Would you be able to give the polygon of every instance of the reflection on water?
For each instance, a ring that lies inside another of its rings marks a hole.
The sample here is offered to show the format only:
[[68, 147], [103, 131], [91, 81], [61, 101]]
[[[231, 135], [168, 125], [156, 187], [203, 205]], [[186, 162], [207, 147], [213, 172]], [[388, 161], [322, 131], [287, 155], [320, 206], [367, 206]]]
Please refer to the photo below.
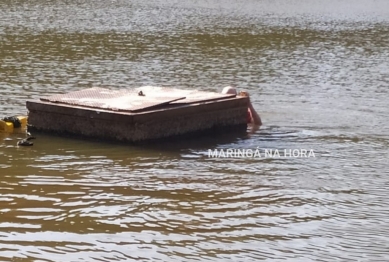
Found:
[[[0, 2], [0, 111], [3, 115], [26, 114], [25, 101], [47, 95], [77, 90], [88, 87], [129, 88], [144, 85], [161, 85], [215, 91], [232, 84], [249, 91], [253, 103], [260, 113], [265, 126], [253, 134], [224, 134], [156, 145], [136, 146], [55, 137], [39, 134], [33, 147], [17, 147], [17, 141], [25, 137], [24, 131], [0, 136], [0, 261], [256, 261], [260, 260], [279, 261], [385, 261], [389, 254], [389, 239], [387, 235], [389, 207], [386, 199], [389, 135], [387, 98], [389, 77], [389, 7], [387, 1], [348, 0], [319, 2], [304, 0], [283, 1], [167, 1], [92, 1], [7, 1]], [[314, 149], [315, 158], [238, 158], [217, 158], [208, 156], [211, 149], [262, 149]]]

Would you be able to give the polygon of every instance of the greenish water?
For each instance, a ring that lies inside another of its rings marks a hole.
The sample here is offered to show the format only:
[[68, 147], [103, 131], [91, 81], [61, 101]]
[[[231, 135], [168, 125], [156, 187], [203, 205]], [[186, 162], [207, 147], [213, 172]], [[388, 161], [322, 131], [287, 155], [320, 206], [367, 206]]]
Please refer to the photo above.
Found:
[[[0, 2], [0, 117], [26, 113], [25, 101], [52, 94], [63, 93], [93, 86], [115, 89], [154, 85], [213, 91], [220, 91], [224, 86], [234, 85], [249, 92], [254, 105], [265, 124], [256, 133], [240, 136], [222, 135], [193, 140], [138, 147], [39, 135], [32, 148], [17, 147], [16, 143], [25, 133], [0, 134], [0, 261], [314, 261], [386, 261], [389, 255], [389, 238], [385, 230], [389, 227], [388, 179], [389, 113], [388, 105], [389, 63], [389, 1], [338, 0], [320, 1], [296, 0], [256, 1], [252, 0], [230, 1], [108, 1], [5, 1]], [[312, 149], [316, 157], [256, 158], [209, 158], [209, 150], [247, 150], [264, 149]]]

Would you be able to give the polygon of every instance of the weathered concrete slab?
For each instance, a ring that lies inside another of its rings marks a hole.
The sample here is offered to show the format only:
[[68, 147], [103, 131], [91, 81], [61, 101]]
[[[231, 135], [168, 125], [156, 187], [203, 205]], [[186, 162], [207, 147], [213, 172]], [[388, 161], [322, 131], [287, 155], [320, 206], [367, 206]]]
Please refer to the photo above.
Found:
[[[78, 105], [66, 103], [53, 102], [46, 100], [27, 101], [26, 105], [29, 112], [28, 121], [31, 129], [59, 134], [69, 134], [86, 137], [133, 142], [138, 142], [194, 133], [201, 131], [221, 130], [233, 127], [246, 128], [246, 122], [248, 102], [248, 97], [225, 96], [213, 93], [185, 90], [178, 92], [170, 90], [175, 97], [181, 97], [185, 94], [185, 99], [181, 99], [182, 103], [168, 103], [164, 100], [164, 105], [156, 103], [151, 106], [138, 106], [135, 111], [125, 110], [115, 111], [105, 103], [99, 101], [89, 100], [86, 96], [84, 101], [92, 101], [100, 106], [92, 107], [83, 103]], [[134, 88], [135, 94], [142, 89], [146, 98], [151, 91], [165, 93], [156, 88]], [[101, 98], [110, 100], [114, 106], [114, 99], [110, 97], [118, 94], [108, 92], [107, 97]], [[158, 102], [163, 101], [156, 99]]]
[[112, 90], [100, 88], [91, 88], [83, 90], [72, 92], [65, 94], [59, 94], [39, 99], [42, 101], [86, 107], [105, 109], [116, 111], [137, 111], [160, 105], [167, 104], [174, 101], [184, 99], [185, 97], [176, 93], [160, 92], [148, 92], [146, 97], [145, 93], [140, 93], [135, 90]]
[[112, 90], [101, 88], [92, 88], [61, 94], [54, 95], [47, 97], [40, 98], [41, 101], [85, 107], [104, 109], [115, 111], [125, 111], [132, 112], [146, 110], [158, 106], [164, 105], [175, 102], [188, 104], [222, 99], [232, 97], [235, 95], [193, 90], [185, 90], [169, 88], [149, 86], [145, 86], [140, 88], [132, 89]]
[[180, 97], [186, 97], [183, 99], [181, 99], [171, 102], [171, 104], [186, 104], [203, 102], [215, 100], [220, 100], [222, 99], [236, 97], [232, 94], [225, 94], [213, 92], [209, 92], [194, 90], [186, 90], [171, 88], [162, 87], [148, 86], [143, 87], [135, 88], [136, 92], [141, 91], [146, 94], [174, 94]]

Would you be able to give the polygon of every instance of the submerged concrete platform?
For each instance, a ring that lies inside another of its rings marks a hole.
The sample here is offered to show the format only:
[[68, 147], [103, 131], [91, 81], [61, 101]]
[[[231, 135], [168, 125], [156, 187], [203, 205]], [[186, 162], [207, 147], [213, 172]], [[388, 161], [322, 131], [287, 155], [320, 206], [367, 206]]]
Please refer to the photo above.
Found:
[[42, 98], [38, 100], [26, 102], [28, 113], [28, 124], [30, 129], [57, 134], [65, 134], [109, 140], [114, 140], [130, 142], [139, 142], [183, 135], [188, 135], [203, 132], [221, 132], [233, 129], [246, 130], [246, 125], [248, 102], [248, 97], [238, 97], [234, 95], [192, 90], [186, 90], [158, 87], [145, 86], [140, 88], [121, 90], [112, 90], [101, 88], [91, 88], [65, 94], [60, 94]]

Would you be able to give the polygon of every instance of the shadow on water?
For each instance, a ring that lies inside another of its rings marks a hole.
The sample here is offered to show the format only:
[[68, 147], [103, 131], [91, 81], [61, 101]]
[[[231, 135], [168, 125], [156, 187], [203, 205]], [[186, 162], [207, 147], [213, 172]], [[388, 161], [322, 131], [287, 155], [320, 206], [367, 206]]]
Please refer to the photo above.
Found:
[[[322, 132], [315, 130], [299, 130], [295, 128], [276, 126], [263, 126], [257, 129], [252, 130], [250, 125], [247, 129], [239, 128], [220, 129], [212, 130], [212, 132], [203, 132], [191, 134], [134, 143], [80, 136], [69, 134], [56, 134], [48, 132], [37, 131], [32, 129], [27, 130], [35, 137], [37, 137], [36, 144], [41, 145], [45, 148], [58, 149], [72, 147], [76, 150], [99, 148], [114, 148], [125, 151], [136, 151], [140, 150], [145, 151], [152, 151], [178, 153], [183, 150], [203, 150], [209, 148], [213, 148], [231, 146], [244, 146], [251, 142], [270, 142], [274, 141], [278, 142], [297, 141], [301, 139], [312, 139], [324, 137]], [[6, 133], [0, 133], [0, 138], [5, 146], [12, 147], [12, 144], [16, 144], [19, 140], [26, 138], [26, 130], [18, 130], [12, 134]], [[338, 135], [324, 136], [325, 137], [334, 138]], [[344, 136], [339, 135], [339, 138], [344, 138]]]
[[240, 127], [223, 128], [219, 128], [204, 132], [200, 132], [177, 136], [135, 143], [87, 137], [69, 134], [54, 134], [45, 132], [37, 131], [33, 129], [29, 129], [30, 132], [39, 137], [41, 136], [47, 139], [67, 139], [73, 141], [83, 141], [89, 144], [99, 144], [105, 147], [113, 146], [114, 147], [119, 147], [123, 149], [128, 148], [132, 149], [136, 148], [139, 149], [166, 152], [178, 152], [184, 149], [202, 149], [220, 145], [225, 145], [239, 142], [240, 141], [249, 138], [249, 134], [244, 126], [238, 126]]
[[167, 152], [169, 151], [171, 152], [189, 149], [196, 150], [200, 150], [208, 148], [213, 147], [238, 143], [243, 140], [249, 138], [247, 131], [243, 130], [230, 130], [226, 132], [221, 131], [217, 133], [207, 134], [201, 134], [194, 136], [181, 137], [177, 139], [173, 138], [167, 139], [154, 144], [145, 144], [143, 145], [145, 148], [156, 149]]

